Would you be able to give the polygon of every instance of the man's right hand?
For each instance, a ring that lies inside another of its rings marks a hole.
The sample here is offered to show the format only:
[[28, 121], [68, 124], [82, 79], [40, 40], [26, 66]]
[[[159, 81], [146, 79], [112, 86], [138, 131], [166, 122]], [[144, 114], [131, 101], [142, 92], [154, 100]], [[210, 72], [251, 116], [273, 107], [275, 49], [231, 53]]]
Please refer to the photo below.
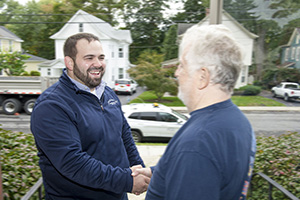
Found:
[[142, 174], [140, 174], [138, 175], [133, 177], [133, 186], [132, 193], [136, 194], [134, 195], [139, 195], [147, 190], [148, 186], [150, 182], [150, 178]]

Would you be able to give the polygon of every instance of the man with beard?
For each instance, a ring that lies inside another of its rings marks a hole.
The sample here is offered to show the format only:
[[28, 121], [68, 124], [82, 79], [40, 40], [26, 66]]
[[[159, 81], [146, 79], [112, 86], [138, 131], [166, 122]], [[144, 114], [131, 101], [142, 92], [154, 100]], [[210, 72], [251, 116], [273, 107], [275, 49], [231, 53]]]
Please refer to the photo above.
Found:
[[[179, 84], [179, 96], [187, 107], [191, 117], [176, 134], [169, 143], [167, 149], [154, 170], [145, 200], [222, 200], [232, 200], [245, 199], [253, 168], [255, 149], [255, 136], [249, 122], [245, 116], [231, 100], [231, 95], [239, 75], [240, 69], [243, 65], [241, 51], [229, 30], [222, 25], [215, 25], [201, 26], [195, 25], [184, 34], [180, 45], [179, 66], [175, 73]], [[138, 169], [133, 175], [141, 173], [151, 176], [149, 169]]]
[[150, 179], [143, 175], [132, 177], [131, 174], [134, 169], [144, 166], [131, 135], [131, 130], [121, 110], [121, 104], [118, 98], [102, 79], [106, 67], [101, 43], [96, 36], [86, 33], [79, 33], [68, 38], [64, 44], [65, 63], [66, 67], [58, 82], [47, 89], [37, 100], [31, 118], [31, 129], [35, 139], [40, 159], [39, 164], [42, 172], [45, 191], [47, 199], [71, 200], [75, 199], [106, 200], [119, 200], [127, 199], [127, 192], [139, 194], [147, 189]]

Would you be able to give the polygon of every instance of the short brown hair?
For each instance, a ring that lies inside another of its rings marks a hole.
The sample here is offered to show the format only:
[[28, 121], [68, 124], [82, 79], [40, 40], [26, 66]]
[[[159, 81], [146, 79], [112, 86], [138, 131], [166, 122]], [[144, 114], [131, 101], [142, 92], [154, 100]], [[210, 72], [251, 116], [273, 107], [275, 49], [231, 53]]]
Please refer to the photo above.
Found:
[[77, 41], [82, 40], [80, 39], [85, 39], [89, 42], [94, 41], [100, 41], [98, 37], [92, 34], [88, 33], [79, 33], [71, 36], [65, 41], [63, 51], [64, 49], [64, 55], [65, 57], [68, 56], [72, 58], [75, 61], [77, 53], [77, 51], [76, 47]]

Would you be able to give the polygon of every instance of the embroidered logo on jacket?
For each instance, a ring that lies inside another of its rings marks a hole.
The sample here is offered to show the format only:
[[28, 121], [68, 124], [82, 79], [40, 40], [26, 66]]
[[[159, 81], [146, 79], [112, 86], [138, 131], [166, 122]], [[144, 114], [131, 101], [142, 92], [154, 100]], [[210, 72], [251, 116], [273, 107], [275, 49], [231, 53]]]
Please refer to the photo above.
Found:
[[114, 99], [110, 99], [109, 101], [108, 99], [108, 104], [110, 105], [114, 105], [118, 104], [118, 101]]

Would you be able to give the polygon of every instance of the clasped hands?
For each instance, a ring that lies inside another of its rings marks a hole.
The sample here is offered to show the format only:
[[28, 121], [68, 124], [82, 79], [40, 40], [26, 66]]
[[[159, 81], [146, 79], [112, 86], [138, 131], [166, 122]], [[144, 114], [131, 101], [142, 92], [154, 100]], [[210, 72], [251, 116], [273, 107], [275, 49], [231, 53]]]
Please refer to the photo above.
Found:
[[152, 174], [151, 169], [149, 168], [144, 168], [140, 165], [135, 165], [130, 168], [132, 172], [133, 180], [133, 184], [132, 193], [136, 195], [139, 195], [147, 190], [148, 186], [149, 185]]

